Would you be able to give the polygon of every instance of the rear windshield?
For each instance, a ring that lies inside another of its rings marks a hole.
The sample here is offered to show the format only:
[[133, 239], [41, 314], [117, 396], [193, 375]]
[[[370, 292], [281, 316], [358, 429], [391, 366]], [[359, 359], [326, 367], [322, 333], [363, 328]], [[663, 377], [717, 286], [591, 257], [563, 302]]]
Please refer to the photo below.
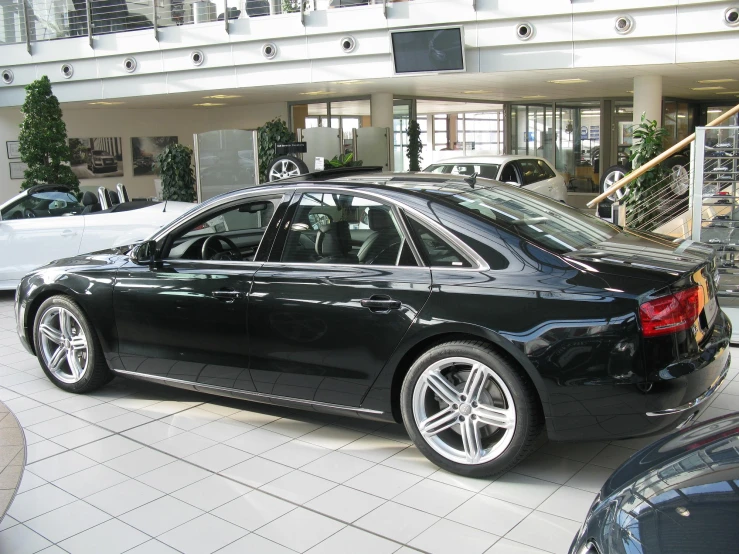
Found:
[[536, 194], [532, 194], [512, 187], [499, 186], [490, 188], [475, 188], [458, 192], [445, 198], [474, 213], [485, 218], [514, 233], [557, 253], [565, 253], [583, 249], [608, 240], [619, 232], [619, 228], [595, 217], [584, 214], [574, 209]]
[[492, 179], [497, 179], [498, 172], [500, 166], [496, 164], [464, 163], [441, 163], [439, 164], [434, 164], [426, 168], [423, 172], [427, 172], [458, 175], [471, 175], [474, 173], [481, 177]]

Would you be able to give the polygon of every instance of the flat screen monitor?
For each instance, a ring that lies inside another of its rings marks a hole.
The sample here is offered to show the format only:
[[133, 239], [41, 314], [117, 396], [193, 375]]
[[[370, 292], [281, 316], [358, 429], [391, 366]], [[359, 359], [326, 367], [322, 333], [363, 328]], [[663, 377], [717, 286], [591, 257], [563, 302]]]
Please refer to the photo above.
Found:
[[392, 31], [391, 36], [394, 64], [396, 74], [456, 71], [465, 71], [462, 27], [446, 28], [424, 29], [400, 31]]

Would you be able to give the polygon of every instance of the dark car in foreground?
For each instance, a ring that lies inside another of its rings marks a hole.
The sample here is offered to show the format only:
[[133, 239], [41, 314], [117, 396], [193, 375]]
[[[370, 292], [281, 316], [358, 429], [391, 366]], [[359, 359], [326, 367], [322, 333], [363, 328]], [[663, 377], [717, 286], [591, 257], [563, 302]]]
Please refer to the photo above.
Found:
[[736, 553], [739, 549], [739, 440], [739, 414], [732, 414], [689, 427], [666, 437], [636, 453], [614, 473], [604, 485], [570, 550], [570, 554], [699, 554]]
[[439, 466], [464, 475], [489, 475], [506, 469], [527, 455], [543, 427], [551, 440], [618, 439], [671, 430], [693, 419], [727, 373], [731, 325], [718, 306], [715, 287], [716, 259], [710, 247], [625, 230], [534, 193], [472, 176], [379, 173], [365, 167], [322, 172], [225, 194], [201, 204], [132, 249], [115, 249], [58, 261], [25, 276], [17, 292], [18, 331], [25, 347], [35, 354], [54, 384], [73, 393], [90, 391], [118, 375], [231, 397], [376, 420], [403, 422], [417, 447]]

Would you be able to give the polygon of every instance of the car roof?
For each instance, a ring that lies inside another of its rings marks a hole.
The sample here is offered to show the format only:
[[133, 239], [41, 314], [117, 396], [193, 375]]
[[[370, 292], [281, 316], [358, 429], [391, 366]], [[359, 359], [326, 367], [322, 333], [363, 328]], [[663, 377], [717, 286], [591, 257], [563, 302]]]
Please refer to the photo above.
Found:
[[463, 163], [468, 164], [482, 163], [493, 164], [502, 164], [509, 161], [527, 159], [533, 159], [547, 161], [546, 159], [538, 156], [524, 155], [482, 155], [480, 156], [462, 156], [439, 160], [429, 165], [459, 164]]

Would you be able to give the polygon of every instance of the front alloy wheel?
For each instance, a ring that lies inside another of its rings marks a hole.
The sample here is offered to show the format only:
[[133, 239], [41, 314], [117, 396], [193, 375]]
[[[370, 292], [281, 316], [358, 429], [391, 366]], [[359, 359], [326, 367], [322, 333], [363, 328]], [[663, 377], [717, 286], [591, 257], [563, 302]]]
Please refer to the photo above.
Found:
[[542, 427], [541, 407], [534, 385], [522, 369], [516, 366], [503, 357], [488, 343], [476, 340], [461, 340], [439, 344], [431, 348], [416, 360], [405, 375], [400, 394], [401, 412], [406, 429], [419, 451], [437, 465], [449, 471], [471, 477], [490, 476], [505, 471], [523, 459], [532, 449]]
[[88, 365], [88, 341], [80, 323], [77, 319], [68, 309], [54, 306], [50, 308], [43, 313], [39, 327], [41, 342], [40, 352], [49, 371], [62, 382], [71, 384], [79, 382], [86, 373]]

